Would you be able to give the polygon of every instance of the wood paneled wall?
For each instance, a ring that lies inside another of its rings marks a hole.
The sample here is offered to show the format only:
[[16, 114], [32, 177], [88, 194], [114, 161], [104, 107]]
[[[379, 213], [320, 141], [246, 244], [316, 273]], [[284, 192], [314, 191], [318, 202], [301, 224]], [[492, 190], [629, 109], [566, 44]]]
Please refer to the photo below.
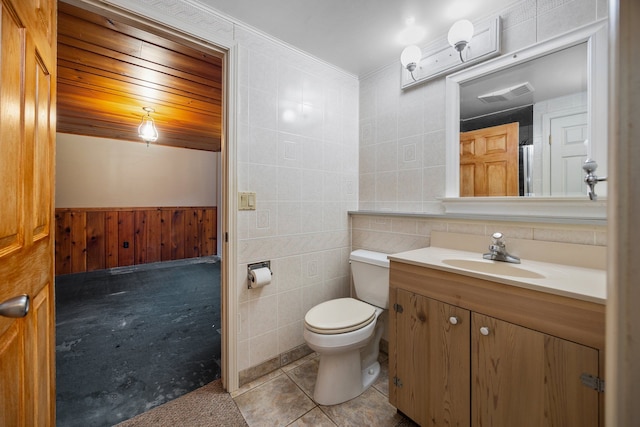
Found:
[[91, 271], [115, 267], [204, 256], [215, 255], [217, 248], [217, 207], [173, 207], [147, 208], [80, 208], [56, 209], [55, 260], [55, 275]]

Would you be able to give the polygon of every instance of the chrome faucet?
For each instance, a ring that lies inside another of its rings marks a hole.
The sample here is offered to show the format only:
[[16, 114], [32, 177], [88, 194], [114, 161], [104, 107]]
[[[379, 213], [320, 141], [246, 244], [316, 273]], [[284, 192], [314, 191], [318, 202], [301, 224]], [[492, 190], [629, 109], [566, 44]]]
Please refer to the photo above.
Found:
[[595, 201], [597, 200], [597, 195], [595, 192], [595, 186], [598, 182], [607, 180], [607, 177], [598, 177], [594, 173], [598, 166], [595, 160], [587, 158], [582, 167], [586, 174], [584, 180], [589, 188], [588, 193], [590, 200]]
[[503, 236], [503, 234], [499, 232], [495, 232], [492, 236], [492, 242], [489, 246], [489, 250], [490, 252], [483, 254], [483, 258], [489, 260], [500, 261], [520, 264], [520, 258], [511, 255], [507, 253]]

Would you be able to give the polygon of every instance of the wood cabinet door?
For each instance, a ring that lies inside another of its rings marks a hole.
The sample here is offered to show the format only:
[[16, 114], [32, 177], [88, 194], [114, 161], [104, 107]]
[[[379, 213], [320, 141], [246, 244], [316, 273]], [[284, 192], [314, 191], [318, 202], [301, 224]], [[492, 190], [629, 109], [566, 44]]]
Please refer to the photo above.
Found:
[[[29, 305], [20, 305], [20, 312], [12, 313], [5, 309], [0, 317], [0, 426], [55, 426], [55, 349], [53, 241], [52, 225], [55, 142], [56, 0], [0, 0], [0, 303], [25, 294], [29, 297]], [[25, 313], [25, 317], [13, 317]]]
[[505, 426], [536, 427], [546, 426], [581, 427], [598, 426], [598, 393], [580, 383], [580, 375], [585, 372], [598, 377], [598, 350], [580, 345], [477, 313], [473, 313], [471, 330], [472, 354], [472, 422], [475, 427]]
[[[397, 303], [403, 308], [392, 313], [396, 320], [396, 366], [391, 368], [392, 385], [396, 390], [396, 407], [415, 421], [422, 425], [469, 427], [470, 389], [469, 379], [470, 375], [470, 345], [469, 341], [470, 315], [469, 311], [403, 290], [397, 290]], [[393, 383], [394, 376], [398, 379]]]

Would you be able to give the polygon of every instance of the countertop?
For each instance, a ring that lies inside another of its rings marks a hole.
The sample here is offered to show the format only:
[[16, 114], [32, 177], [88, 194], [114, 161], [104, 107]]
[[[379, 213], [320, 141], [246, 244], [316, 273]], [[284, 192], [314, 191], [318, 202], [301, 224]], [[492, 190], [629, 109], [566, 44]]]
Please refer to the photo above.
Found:
[[[515, 264], [496, 261], [484, 260], [481, 253], [436, 247], [428, 247], [389, 255], [388, 260], [431, 268], [519, 287], [578, 299], [602, 304], [606, 304], [606, 270], [588, 268], [522, 259], [520, 264]], [[457, 262], [470, 265], [473, 269], [457, 267], [453, 265]], [[494, 274], [483, 270], [493, 270], [494, 268], [506, 274]]]

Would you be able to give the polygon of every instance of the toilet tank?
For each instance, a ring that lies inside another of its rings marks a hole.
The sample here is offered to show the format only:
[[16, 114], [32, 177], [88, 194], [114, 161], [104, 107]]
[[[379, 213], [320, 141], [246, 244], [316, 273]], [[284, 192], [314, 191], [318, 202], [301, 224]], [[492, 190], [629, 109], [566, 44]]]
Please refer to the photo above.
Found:
[[356, 298], [381, 308], [387, 309], [389, 305], [389, 262], [387, 258], [387, 254], [383, 253], [365, 250], [356, 250], [350, 253], [350, 262]]

